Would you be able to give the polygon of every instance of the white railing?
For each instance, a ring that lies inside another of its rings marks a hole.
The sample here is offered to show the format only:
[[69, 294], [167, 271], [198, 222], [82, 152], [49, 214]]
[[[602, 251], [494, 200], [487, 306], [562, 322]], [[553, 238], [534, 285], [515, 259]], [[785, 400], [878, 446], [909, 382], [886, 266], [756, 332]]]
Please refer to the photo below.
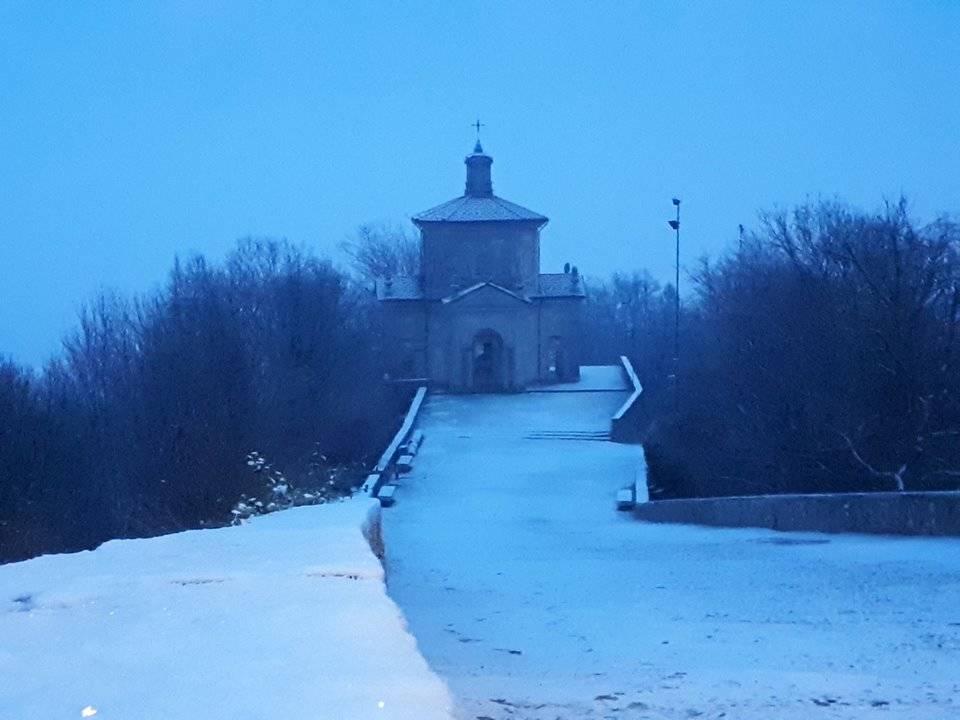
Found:
[[427, 394], [427, 386], [419, 386], [412, 400], [409, 408], [399, 429], [362, 486], [361, 491], [371, 497], [376, 497], [381, 485], [389, 479], [394, 470], [395, 463], [401, 447], [407, 439], [413, 428], [418, 414]]
[[639, 411], [639, 402], [642, 396], [643, 389], [639, 379], [629, 359], [625, 356], [620, 356], [621, 365], [629, 383], [633, 390], [631, 394], [611, 419], [611, 437], [614, 441], [623, 442], [635, 442], [638, 438], [638, 430], [636, 426], [636, 418], [628, 416]]

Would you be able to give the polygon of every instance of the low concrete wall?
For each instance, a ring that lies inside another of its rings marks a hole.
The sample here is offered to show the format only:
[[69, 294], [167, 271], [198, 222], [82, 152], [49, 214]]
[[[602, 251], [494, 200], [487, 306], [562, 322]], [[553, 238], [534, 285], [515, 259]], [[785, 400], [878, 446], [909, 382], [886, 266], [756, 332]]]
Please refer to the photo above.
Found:
[[627, 443], [640, 442], [640, 435], [642, 404], [641, 400], [643, 389], [638, 377], [629, 359], [625, 356], [620, 356], [621, 366], [628, 387], [632, 388], [632, 393], [611, 420], [611, 439], [616, 442]]
[[417, 390], [401, 426], [382, 455], [376, 466], [370, 473], [360, 491], [372, 497], [376, 497], [382, 485], [390, 480], [395, 476], [396, 470], [395, 466], [401, 445], [405, 442], [412, 431], [418, 414], [427, 394], [427, 386], [421, 386]]
[[783, 531], [811, 531], [833, 533], [863, 533], [876, 534], [954, 536], [960, 535], [960, 492], [904, 493], [885, 493], [756, 496], [653, 501], [636, 505], [633, 512], [637, 519], [649, 522], [695, 524], [734, 527], [760, 527]]

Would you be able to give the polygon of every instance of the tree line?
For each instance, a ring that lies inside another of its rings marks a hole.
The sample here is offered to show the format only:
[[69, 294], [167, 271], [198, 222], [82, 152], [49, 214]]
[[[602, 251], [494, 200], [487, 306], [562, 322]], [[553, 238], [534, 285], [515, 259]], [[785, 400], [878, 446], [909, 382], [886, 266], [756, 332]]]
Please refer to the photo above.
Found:
[[620, 275], [590, 290], [586, 345], [592, 362], [611, 362], [620, 351], [630, 355], [645, 386], [646, 415], [643, 428], [652, 494], [660, 498], [798, 492], [960, 489], [960, 226], [946, 217], [922, 226], [911, 218], [905, 200], [870, 214], [833, 201], [808, 204], [789, 212], [766, 213], [738, 250], [714, 261], [703, 261], [691, 275], [694, 292], [683, 301], [678, 368], [674, 376], [674, 287], [661, 287], [645, 274]]
[[[105, 539], [152, 535], [186, 528], [222, 525], [243, 514], [287, 501], [291, 485], [313, 502], [348, 492], [386, 443], [404, 408], [405, 396], [381, 381], [381, 331], [369, 279], [382, 275], [417, 273], [417, 241], [403, 229], [365, 226], [343, 248], [354, 263], [356, 277], [338, 271], [330, 262], [285, 242], [248, 239], [217, 266], [200, 257], [175, 264], [163, 289], [135, 300], [105, 292], [83, 310], [77, 330], [66, 338], [62, 354], [38, 373], [0, 358], [0, 563], [44, 553], [94, 547]], [[674, 351], [675, 289], [640, 271], [588, 283], [583, 342], [585, 364], [613, 364], [622, 353], [630, 356], [644, 384], [642, 428], [653, 498], [799, 492], [959, 489], [960, 481], [960, 226], [947, 218], [919, 226], [903, 201], [871, 213], [826, 201], [764, 216], [736, 251], [699, 265], [690, 275], [694, 291], [681, 302], [679, 354]]]
[[163, 290], [136, 300], [105, 293], [82, 310], [78, 329], [65, 340], [63, 354], [38, 373], [0, 360], [0, 562], [48, 552], [90, 548], [109, 538], [142, 536], [230, 522], [240, 499], [267, 505], [294, 484], [315, 500], [350, 491], [365, 463], [383, 448], [402, 411], [404, 400], [382, 383], [376, 350], [379, 340], [377, 318], [366, 290], [325, 261], [288, 243], [253, 239], [244, 241], [217, 267], [200, 256], [174, 266]]

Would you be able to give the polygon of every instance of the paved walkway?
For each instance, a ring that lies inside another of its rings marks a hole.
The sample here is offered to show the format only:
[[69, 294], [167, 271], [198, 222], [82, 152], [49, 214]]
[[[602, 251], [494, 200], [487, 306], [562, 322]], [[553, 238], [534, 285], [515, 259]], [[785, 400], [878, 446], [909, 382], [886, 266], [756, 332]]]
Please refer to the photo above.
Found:
[[609, 391], [618, 392], [631, 392], [632, 388], [628, 386], [622, 366], [616, 365], [614, 366], [581, 366], [580, 381], [574, 384], [568, 383], [560, 383], [538, 386], [529, 392], [605, 392]]
[[389, 593], [404, 612], [426, 660], [450, 685], [464, 718], [726, 718], [730, 719], [891, 718], [918, 720], [960, 717], [960, 542], [954, 540], [869, 538], [642, 524], [613, 509], [616, 491], [632, 480], [640, 449], [599, 440], [624, 396], [613, 391], [492, 396], [436, 396], [429, 399], [420, 423], [426, 438], [412, 474], [402, 482], [397, 505], [384, 513]]

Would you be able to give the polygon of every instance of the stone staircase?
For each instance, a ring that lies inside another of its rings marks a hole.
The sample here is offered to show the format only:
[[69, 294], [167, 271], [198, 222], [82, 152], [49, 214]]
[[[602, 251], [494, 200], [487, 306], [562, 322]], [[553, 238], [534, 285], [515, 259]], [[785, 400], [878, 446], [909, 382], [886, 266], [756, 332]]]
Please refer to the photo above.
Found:
[[524, 436], [524, 439], [531, 440], [564, 440], [587, 441], [610, 441], [610, 434], [609, 430], [533, 430]]

